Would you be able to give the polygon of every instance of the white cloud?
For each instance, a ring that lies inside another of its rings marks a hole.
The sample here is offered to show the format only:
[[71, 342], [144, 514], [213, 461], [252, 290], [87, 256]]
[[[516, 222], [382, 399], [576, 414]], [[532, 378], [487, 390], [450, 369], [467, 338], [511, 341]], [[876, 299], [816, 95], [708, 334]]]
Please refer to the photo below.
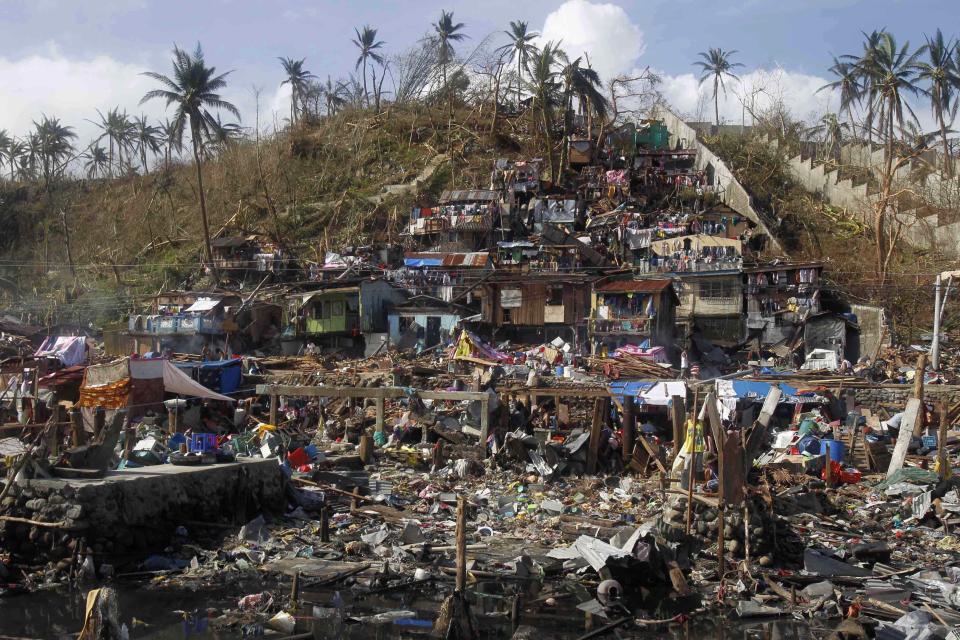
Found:
[[562, 48], [573, 58], [586, 54], [592, 67], [600, 74], [602, 80], [606, 82], [612, 77], [633, 67], [645, 48], [644, 34], [640, 28], [632, 22], [629, 16], [622, 7], [611, 3], [594, 3], [587, 0], [568, 0], [546, 17], [539, 44], [549, 41], [561, 41]]
[[[721, 121], [739, 123], [745, 118], [746, 124], [750, 124], [750, 110], [762, 112], [781, 100], [797, 118], [807, 119], [837, 108], [837, 99], [832, 91], [817, 91], [829, 81], [825, 78], [776, 67], [772, 69], [756, 69], [739, 74], [740, 80], [726, 77], [726, 95], [721, 88], [718, 101]], [[714, 117], [713, 86], [711, 79], [699, 85], [699, 78], [691, 73], [676, 75], [663, 74], [660, 89], [667, 101], [679, 111], [694, 119], [713, 121]]]
[[162, 117], [165, 105], [162, 101], [154, 101], [139, 107], [138, 103], [146, 91], [155, 88], [155, 81], [140, 75], [148, 66], [123, 62], [104, 55], [75, 60], [63, 56], [52, 46], [48, 52], [16, 59], [0, 58], [0, 104], [4, 105], [0, 113], [0, 126], [15, 135], [22, 136], [32, 127], [32, 122], [44, 114], [57, 117], [65, 124], [73, 126], [79, 137], [78, 144], [85, 145], [99, 130], [87, 120], [97, 120], [96, 108], [104, 111], [115, 106], [125, 109], [132, 115], [146, 114], [154, 118]]

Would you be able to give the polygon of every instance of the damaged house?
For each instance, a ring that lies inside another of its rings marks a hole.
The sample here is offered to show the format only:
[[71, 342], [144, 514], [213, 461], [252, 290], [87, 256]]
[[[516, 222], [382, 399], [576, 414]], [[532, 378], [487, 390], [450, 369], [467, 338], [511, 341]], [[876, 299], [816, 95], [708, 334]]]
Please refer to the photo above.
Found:
[[440, 251], [476, 251], [486, 249], [489, 245], [493, 228], [502, 226], [501, 215], [504, 210], [499, 191], [479, 189], [467, 190], [449, 190], [442, 193], [439, 203], [435, 206], [417, 206], [412, 209], [407, 233], [422, 247]]
[[680, 301], [670, 279], [604, 279], [594, 283], [589, 328], [591, 352], [595, 354], [607, 352], [611, 353], [620, 347], [633, 346], [643, 349], [660, 348], [664, 355], [663, 362], [668, 359], [675, 343], [676, 310]]

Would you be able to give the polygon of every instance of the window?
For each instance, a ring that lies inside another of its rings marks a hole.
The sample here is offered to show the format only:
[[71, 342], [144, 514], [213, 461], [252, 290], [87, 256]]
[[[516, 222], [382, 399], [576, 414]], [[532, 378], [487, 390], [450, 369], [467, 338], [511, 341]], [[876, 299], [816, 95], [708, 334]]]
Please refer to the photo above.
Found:
[[331, 315], [334, 317], [342, 317], [344, 314], [344, 305], [343, 301], [335, 301], [331, 303], [332, 307]]
[[512, 324], [513, 320], [512, 319], [512, 308], [502, 308], [503, 318], [503, 324]]
[[728, 282], [712, 281], [703, 281], [699, 283], [699, 294], [701, 298], [708, 299], [723, 299], [733, 297], [735, 293], [733, 284]]
[[312, 307], [312, 315], [313, 319], [317, 319], [317, 320], [321, 319], [322, 315], [322, 302], [318, 301], [315, 301]]
[[563, 292], [564, 290], [562, 286], [551, 286], [548, 291], [548, 296], [546, 304], [549, 306], [563, 306]]
[[322, 306], [321, 319], [325, 320], [329, 320], [331, 316], [331, 309], [332, 303], [327, 301], [322, 301]]

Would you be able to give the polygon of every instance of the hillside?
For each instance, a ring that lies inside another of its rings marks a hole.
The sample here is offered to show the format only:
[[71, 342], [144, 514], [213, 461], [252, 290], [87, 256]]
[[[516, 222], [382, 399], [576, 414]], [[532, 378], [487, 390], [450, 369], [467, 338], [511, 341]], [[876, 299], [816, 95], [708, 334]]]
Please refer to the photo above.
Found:
[[[419, 197], [438, 195], [441, 189], [485, 185], [495, 157], [524, 157], [534, 153], [522, 120], [503, 120], [496, 142], [489, 135], [490, 120], [475, 112], [457, 113], [453, 126], [447, 127], [445, 110], [420, 106], [414, 109], [392, 107], [379, 114], [351, 110], [257, 140], [244, 140], [226, 148], [203, 164], [211, 233], [229, 227], [231, 234], [261, 233], [279, 241], [301, 260], [318, 260], [323, 250], [396, 238], [410, 205]], [[202, 253], [202, 229], [197, 201], [196, 173], [191, 164], [174, 163], [143, 176], [93, 180], [64, 181], [48, 196], [38, 187], [0, 185], [0, 218], [7, 232], [0, 243], [0, 267], [4, 304], [11, 313], [28, 313], [41, 322], [102, 322], [114, 320], [141, 298], [163, 288], [198, 285], [196, 275]], [[408, 190], [386, 189], [390, 185], [411, 184], [428, 165], [435, 169], [429, 179]]]

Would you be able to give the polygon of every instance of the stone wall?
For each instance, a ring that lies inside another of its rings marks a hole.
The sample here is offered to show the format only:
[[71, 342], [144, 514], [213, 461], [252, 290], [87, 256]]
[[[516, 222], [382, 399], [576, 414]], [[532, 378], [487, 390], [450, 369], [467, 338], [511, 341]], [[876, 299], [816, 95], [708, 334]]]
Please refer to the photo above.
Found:
[[[880, 387], [868, 389], [855, 389], [854, 392], [858, 406], [865, 406], [874, 411], [882, 408], [890, 412], [896, 409], [902, 411], [913, 392], [913, 385], [884, 385]], [[950, 406], [960, 400], [960, 386], [954, 385], [926, 385], [924, 389], [924, 402], [935, 404], [943, 399]]]
[[99, 554], [133, 554], [160, 551], [169, 543], [173, 532], [180, 524], [190, 529], [190, 522], [243, 524], [260, 513], [280, 513], [285, 509], [284, 476], [276, 460], [255, 459], [236, 463], [188, 467], [167, 464], [108, 473], [105, 478], [80, 480], [38, 479], [22, 481], [5, 501], [8, 515], [46, 523], [59, 523], [55, 528], [8, 521], [0, 524], [0, 539], [8, 549], [32, 562], [38, 559], [65, 559], [73, 550], [65, 542], [82, 538], [90, 549]]

